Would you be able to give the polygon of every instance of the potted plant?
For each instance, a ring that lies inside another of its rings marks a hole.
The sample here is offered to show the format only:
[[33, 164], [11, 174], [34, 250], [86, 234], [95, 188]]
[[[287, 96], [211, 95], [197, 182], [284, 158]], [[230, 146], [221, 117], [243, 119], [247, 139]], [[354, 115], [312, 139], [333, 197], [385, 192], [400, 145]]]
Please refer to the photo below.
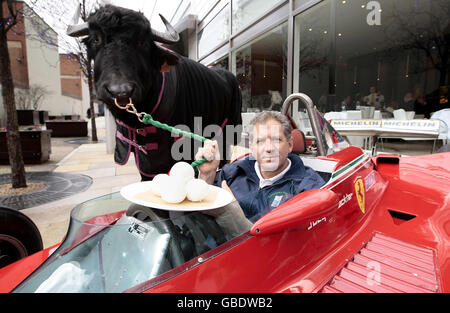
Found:
[[[15, 91], [19, 127], [20, 141], [24, 163], [29, 164], [43, 163], [49, 160], [49, 156], [51, 152], [51, 130], [47, 130], [41, 126], [48, 115], [47, 111], [43, 111], [42, 116], [42, 123], [40, 120], [40, 113], [38, 110], [40, 104], [49, 93], [46, 88], [39, 85], [32, 85], [26, 89], [21, 89], [17, 88]], [[7, 132], [6, 128], [0, 128], [0, 164], [9, 164], [7, 141]]]
[[29, 86], [29, 88], [18, 88], [15, 90], [15, 94], [17, 106], [18, 121], [19, 125], [25, 126], [30, 125], [41, 125], [45, 124], [45, 120], [48, 119], [48, 111], [42, 110], [38, 110], [42, 102], [45, 98], [50, 93], [46, 87], [38, 84], [34, 84]]
[[[49, 160], [49, 158], [51, 151], [51, 130], [42, 129], [42, 126], [38, 125], [33, 125], [29, 126], [20, 126], [19, 129], [23, 158], [25, 164], [36, 164], [43, 163]], [[0, 128], [0, 164], [9, 164], [6, 134], [6, 128]]]

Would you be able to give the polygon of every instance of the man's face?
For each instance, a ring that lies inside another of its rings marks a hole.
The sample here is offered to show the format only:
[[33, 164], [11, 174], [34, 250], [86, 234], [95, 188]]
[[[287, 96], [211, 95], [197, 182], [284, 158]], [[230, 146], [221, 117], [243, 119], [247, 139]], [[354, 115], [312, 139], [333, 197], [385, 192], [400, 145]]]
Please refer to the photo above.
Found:
[[250, 147], [253, 155], [259, 163], [261, 171], [271, 172], [276, 171], [282, 167], [285, 163], [289, 154], [292, 150], [293, 146], [293, 142], [292, 138], [288, 140], [283, 132], [282, 126], [277, 120], [270, 119], [264, 123], [254, 125], [253, 130], [253, 139]]

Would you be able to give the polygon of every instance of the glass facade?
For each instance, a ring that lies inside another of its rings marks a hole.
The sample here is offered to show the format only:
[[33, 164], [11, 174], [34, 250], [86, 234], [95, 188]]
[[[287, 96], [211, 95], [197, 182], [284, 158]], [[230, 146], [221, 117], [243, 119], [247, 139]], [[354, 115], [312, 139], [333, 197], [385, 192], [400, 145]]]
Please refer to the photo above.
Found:
[[295, 17], [294, 44], [294, 90], [307, 93], [322, 112], [349, 110], [357, 110], [363, 107], [374, 107], [374, 111], [380, 111], [380, 116], [384, 118], [394, 117], [393, 112], [399, 109], [412, 112], [418, 117], [429, 118], [432, 112], [448, 107], [448, 91], [450, 63], [450, 29], [449, 25], [450, 9], [450, 2], [445, 0], [425, 1], [407, 0], [399, 1], [383, 0], [370, 2], [361, 0], [343, 1], [327, 1], [321, 2]]
[[258, 112], [264, 110], [280, 110], [283, 102], [287, 95], [286, 83], [287, 81], [287, 22], [268, 32], [242, 47], [233, 52], [233, 71], [237, 78], [241, 88], [243, 101], [242, 108], [242, 112]]
[[219, 68], [227, 70], [229, 70], [229, 59], [227, 56], [216, 61], [209, 65], [212, 67]]
[[[310, 96], [322, 113], [354, 110], [369, 113], [369, 117], [380, 118], [393, 118], [395, 110], [404, 109], [408, 117], [429, 118], [433, 112], [449, 107], [448, 92], [450, 69], [450, 6], [449, 0], [381, 0], [377, 1], [361, 0], [291, 0], [287, 1], [228, 0], [221, 11], [212, 10], [216, 15], [198, 34], [198, 58], [210, 66], [222, 61], [227, 63], [218, 66], [228, 67], [238, 78], [243, 93], [243, 112], [253, 112], [269, 109], [280, 109], [282, 102], [289, 93], [302, 92]], [[231, 58], [229, 64], [223, 57], [227, 52]]]
[[276, 4], [282, 2], [279, 0], [232, 0], [232, 33], [235, 33], [241, 30], [251, 22], [260, 17], [268, 10]]
[[299, 15], [295, 19], [294, 56], [294, 91], [308, 94], [321, 112], [330, 111], [328, 96], [334, 92], [334, 86], [330, 86], [330, 72], [333, 65], [331, 43], [331, 37], [332, 29], [330, 24], [331, 4], [327, 1], [321, 3]]
[[199, 59], [215, 48], [219, 45], [224, 43], [229, 37], [229, 5], [227, 5], [212, 19], [210, 23], [201, 30], [198, 35], [198, 53]]

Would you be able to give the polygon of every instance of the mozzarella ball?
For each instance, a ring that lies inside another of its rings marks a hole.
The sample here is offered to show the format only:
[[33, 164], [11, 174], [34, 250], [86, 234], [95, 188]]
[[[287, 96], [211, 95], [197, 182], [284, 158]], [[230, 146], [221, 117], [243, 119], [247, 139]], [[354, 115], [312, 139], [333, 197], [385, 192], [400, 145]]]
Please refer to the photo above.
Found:
[[186, 183], [195, 177], [195, 173], [194, 169], [189, 163], [185, 162], [177, 162], [177, 163], [173, 165], [170, 171], [170, 177], [172, 177], [176, 179], [181, 182]]
[[201, 201], [208, 195], [209, 191], [209, 186], [204, 180], [200, 179], [196, 179], [194, 178], [189, 181], [186, 186], [187, 198], [191, 201]]
[[151, 188], [152, 193], [157, 194], [155, 195], [161, 196], [162, 191], [167, 182], [167, 181], [169, 178], [170, 177], [166, 174], [159, 174], [155, 176], [152, 181]]
[[161, 198], [165, 201], [169, 203], [179, 203], [183, 201], [186, 197], [186, 184], [183, 182], [181, 182], [177, 179], [170, 176], [169, 177], [169, 178], [163, 186], [161, 193]]

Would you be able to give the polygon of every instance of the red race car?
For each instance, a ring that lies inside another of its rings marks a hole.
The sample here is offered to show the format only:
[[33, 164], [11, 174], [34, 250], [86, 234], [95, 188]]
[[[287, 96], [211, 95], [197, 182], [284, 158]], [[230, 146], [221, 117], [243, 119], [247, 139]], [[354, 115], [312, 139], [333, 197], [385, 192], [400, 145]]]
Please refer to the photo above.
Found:
[[41, 251], [0, 269], [0, 292], [273, 292], [398, 292], [425, 293], [450, 292], [450, 153], [439, 153], [421, 156], [403, 157], [396, 155], [369, 155], [359, 148], [349, 145], [314, 108], [310, 99], [304, 94], [295, 94], [287, 98], [282, 111], [290, 117], [294, 115], [290, 107], [295, 99], [305, 104], [311, 132], [305, 136], [297, 129], [295, 149], [305, 164], [319, 173], [326, 181], [324, 187], [299, 194], [257, 220], [249, 231], [231, 236], [222, 229], [214, 218], [200, 210], [189, 212], [181, 210], [157, 209], [135, 204], [116, 193], [82, 203], [73, 209], [67, 234], [61, 244]]

